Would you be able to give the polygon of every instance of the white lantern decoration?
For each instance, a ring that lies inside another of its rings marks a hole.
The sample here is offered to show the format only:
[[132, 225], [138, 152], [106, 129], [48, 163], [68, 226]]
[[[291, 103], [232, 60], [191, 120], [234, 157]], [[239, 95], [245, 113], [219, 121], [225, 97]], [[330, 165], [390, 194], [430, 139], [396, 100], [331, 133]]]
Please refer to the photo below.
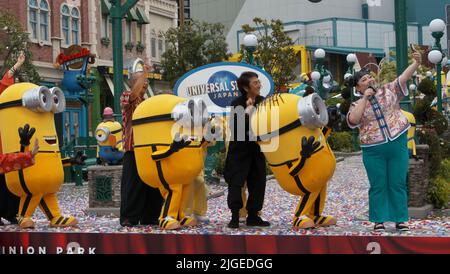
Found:
[[319, 48], [320, 49], [315, 50], [314, 55], [316, 59], [320, 59], [325, 58], [326, 53], [325, 52], [323, 49]]
[[346, 58], [346, 61], [349, 63], [356, 63], [357, 59], [356, 55], [352, 53], [350, 54], [348, 54]]
[[428, 55], [428, 59], [431, 63], [436, 64], [442, 61], [442, 53], [438, 50], [431, 50]]
[[440, 19], [435, 19], [431, 21], [429, 25], [429, 28], [431, 32], [444, 32], [446, 25], [444, 21]]
[[243, 43], [245, 47], [256, 47], [257, 45], [257, 39], [256, 35], [252, 34], [248, 34], [244, 36]]
[[317, 81], [315, 80], [319, 80], [321, 76], [319, 72], [317, 71], [313, 71], [311, 74], [311, 76], [312, 80]]

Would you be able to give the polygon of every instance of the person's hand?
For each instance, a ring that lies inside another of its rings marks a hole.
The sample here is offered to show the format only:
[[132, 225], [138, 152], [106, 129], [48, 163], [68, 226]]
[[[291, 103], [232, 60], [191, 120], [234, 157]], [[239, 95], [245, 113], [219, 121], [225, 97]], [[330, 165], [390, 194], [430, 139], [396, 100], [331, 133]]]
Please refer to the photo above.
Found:
[[413, 52], [412, 55], [413, 58], [415, 63], [419, 65], [422, 63], [422, 55], [418, 52]]
[[374, 95], [375, 95], [376, 91], [372, 88], [371, 87], [367, 88], [364, 92], [364, 94], [363, 94], [365, 99], [369, 99], [370, 98]]
[[23, 51], [20, 51], [17, 62], [17, 65], [20, 66], [25, 62], [25, 55]]
[[253, 111], [255, 102], [252, 98], [248, 98], [248, 100], [246, 102], [246, 107], [245, 112], [248, 114], [252, 112]]
[[33, 160], [35, 156], [38, 153], [39, 149], [39, 140], [37, 139], [35, 139], [34, 145], [32, 150], [31, 153]]
[[26, 146], [30, 145], [30, 141], [32, 137], [35, 132], [35, 128], [29, 128], [31, 127], [27, 124], [25, 124], [23, 128], [21, 127], [19, 127], [18, 131], [20, 139], [20, 144], [25, 147]]

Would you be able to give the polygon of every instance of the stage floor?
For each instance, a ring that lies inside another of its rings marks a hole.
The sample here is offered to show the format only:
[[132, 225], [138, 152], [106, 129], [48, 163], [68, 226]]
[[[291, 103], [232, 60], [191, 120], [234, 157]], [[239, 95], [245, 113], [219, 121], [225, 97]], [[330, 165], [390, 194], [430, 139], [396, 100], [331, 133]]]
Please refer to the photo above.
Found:
[[[86, 241], [85, 245], [103, 243], [106, 239], [124, 242], [131, 247], [124, 248], [96, 249], [104, 253], [151, 253], [155, 252], [170, 253], [200, 253], [204, 252], [229, 253], [245, 253], [249, 252], [276, 253], [345, 253], [350, 252], [367, 253], [367, 245], [373, 242], [389, 242], [393, 246], [398, 246], [406, 252], [441, 253], [450, 253], [450, 218], [432, 213], [424, 220], [410, 219], [409, 224], [411, 231], [398, 233], [391, 222], [387, 224], [387, 230], [381, 233], [373, 231], [373, 224], [368, 221], [368, 181], [360, 156], [355, 156], [338, 163], [335, 174], [329, 184], [327, 202], [324, 214], [335, 215], [338, 219], [337, 226], [294, 231], [291, 226], [293, 212], [298, 202], [298, 197], [289, 194], [280, 188], [275, 180], [268, 181], [262, 217], [271, 222], [270, 228], [248, 228], [242, 223], [240, 229], [228, 229], [227, 225], [231, 214], [227, 208], [226, 197], [226, 185], [210, 185], [210, 193], [224, 192], [224, 195], [208, 200], [208, 217], [210, 221], [193, 228], [185, 228], [175, 231], [162, 231], [156, 226], [141, 226], [130, 228], [120, 227], [118, 217], [110, 216], [101, 217], [85, 214], [88, 204], [88, 186], [77, 187], [72, 184], [63, 185], [58, 195], [62, 212], [72, 214], [79, 219], [79, 227], [59, 229], [50, 228], [42, 213], [38, 209], [35, 214], [36, 226], [35, 230], [23, 232], [13, 225], [0, 226], [0, 249], [13, 243], [7, 239], [20, 241], [24, 237], [28, 239], [44, 239], [48, 245], [53, 246], [61, 239], [80, 241]], [[132, 247], [138, 240], [177, 242], [180, 249], [167, 247], [165, 251], [155, 248], [154, 244], [139, 248]], [[181, 248], [180, 242], [191, 243], [198, 247]], [[331, 248], [336, 244], [336, 248], [341, 245], [337, 243], [347, 243], [340, 249]], [[344, 246], [357, 248], [345, 250]], [[397, 253], [397, 249], [393, 248], [390, 252]], [[297, 241], [297, 247], [292, 246]], [[305, 243], [309, 248], [304, 249]], [[412, 244], [411, 248], [404, 248]], [[53, 238], [56, 242], [52, 243]]]

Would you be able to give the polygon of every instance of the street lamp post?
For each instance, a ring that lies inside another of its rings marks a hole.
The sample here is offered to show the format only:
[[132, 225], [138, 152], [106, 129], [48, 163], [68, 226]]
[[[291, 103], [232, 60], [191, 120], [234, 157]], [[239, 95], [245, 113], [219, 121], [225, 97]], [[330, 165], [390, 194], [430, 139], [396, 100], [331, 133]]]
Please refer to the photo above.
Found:
[[120, 96], [123, 91], [123, 58], [122, 35], [122, 21], [125, 16], [129, 11], [139, 0], [127, 0], [125, 3], [121, 4], [122, 1], [116, 0], [109, 0], [111, 4], [110, 15], [112, 23], [112, 35], [113, 57], [113, 69], [114, 77], [113, 75], [114, 91], [114, 110], [115, 114], [114, 116], [121, 120], [120, 103]]
[[243, 43], [248, 56], [248, 62], [250, 65], [254, 65], [254, 52], [256, 51], [257, 43], [257, 37], [253, 34], [248, 34], [244, 36]]
[[[344, 78], [351, 77], [354, 73], [354, 65], [356, 64], [357, 58], [355, 54], [351, 53], [347, 55], [346, 60], [348, 64], [348, 70]], [[358, 129], [354, 128], [353, 130], [352, 128], [352, 143], [353, 151], [357, 151], [359, 150], [358, 141]], [[351, 102], [354, 102], [355, 97], [354, 94], [354, 87], [352, 87], [350, 91], [351, 95]]]
[[439, 112], [442, 112], [442, 86], [441, 77], [442, 63], [444, 56], [442, 52], [442, 48], [439, 40], [443, 37], [446, 25], [444, 21], [440, 19], [435, 19], [430, 22], [429, 27], [433, 38], [435, 39], [435, 43], [432, 49], [428, 55], [428, 58], [430, 62], [436, 65], [436, 72], [437, 80], [436, 78], [437, 86], [436, 84], [437, 92], [437, 107]]
[[323, 65], [326, 53], [323, 49], [320, 48], [315, 50], [314, 55], [316, 62], [315, 71], [311, 73], [311, 79], [315, 81], [319, 81], [318, 88], [318, 93], [320, 97], [324, 100], [327, 100], [326, 95], [323, 88], [323, 82], [330, 82], [331, 80], [331, 76], [327, 73], [325, 68], [324, 65]]

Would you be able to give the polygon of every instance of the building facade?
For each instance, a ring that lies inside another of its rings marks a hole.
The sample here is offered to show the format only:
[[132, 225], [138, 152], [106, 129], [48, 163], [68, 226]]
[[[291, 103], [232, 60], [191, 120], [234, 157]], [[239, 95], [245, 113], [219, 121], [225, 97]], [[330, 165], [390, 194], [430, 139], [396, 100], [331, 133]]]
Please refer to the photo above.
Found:
[[[51, 86], [60, 86], [64, 73], [63, 69], [54, 67], [55, 60], [60, 53], [65, 51], [72, 45], [79, 45], [90, 50], [91, 53], [96, 55], [96, 62], [90, 66], [90, 72], [95, 74], [97, 82], [92, 91], [93, 101], [88, 111], [83, 111], [82, 104], [78, 101], [69, 97], [67, 104], [67, 110], [58, 121], [62, 129], [61, 134], [65, 140], [86, 136], [85, 132], [89, 132], [90, 137], [101, 118], [101, 110], [107, 106], [113, 106], [112, 66], [113, 68], [112, 27], [109, 14], [111, 6], [109, 0], [0, 0], [0, 8], [6, 10], [15, 15], [24, 28], [29, 34], [30, 46], [33, 56], [33, 62], [43, 80], [41, 84]], [[163, 78], [160, 63], [162, 54], [165, 50], [165, 43], [164, 38], [161, 34], [171, 27], [177, 27], [178, 10], [177, 1], [165, 0], [140, 0], [125, 17], [122, 24], [124, 66], [131, 59], [138, 57], [153, 65], [154, 71], [148, 75], [153, 90], [149, 90], [150, 95], [154, 90], [166, 90], [169, 86]], [[129, 84], [124, 76], [124, 88], [129, 89]], [[0, 56], [0, 65], [3, 64]]]
[[[396, 44], [395, 35], [395, 0], [323, 0], [317, 3], [307, 0], [280, 0], [276, 1], [264, 0], [190, 0], [190, 9], [192, 19], [224, 24], [228, 31], [226, 39], [232, 53], [237, 53], [245, 35], [242, 29], [243, 24], [254, 25], [252, 21], [255, 17], [269, 20], [274, 19], [280, 19], [284, 24], [285, 31], [292, 39], [296, 45], [304, 46], [308, 52], [306, 60], [299, 60], [309, 65], [299, 64], [298, 68], [305, 67], [311, 68], [314, 63], [312, 52], [318, 48], [323, 48], [327, 52], [325, 64], [332, 72], [336, 79], [342, 79], [347, 69], [347, 64], [345, 58], [348, 53], [357, 53], [368, 56], [367, 60], [379, 60], [395, 48]], [[427, 45], [432, 45], [434, 41], [428, 29], [430, 18], [442, 18], [445, 22], [445, 7], [448, 0], [430, 1], [411, 1], [407, 0], [408, 34], [408, 43]], [[443, 45], [444, 51], [448, 46], [444, 41]], [[429, 10], [422, 16], [421, 10]], [[442, 40], [447, 42], [447, 34]], [[304, 72], [299, 70], [298, 75]]]

